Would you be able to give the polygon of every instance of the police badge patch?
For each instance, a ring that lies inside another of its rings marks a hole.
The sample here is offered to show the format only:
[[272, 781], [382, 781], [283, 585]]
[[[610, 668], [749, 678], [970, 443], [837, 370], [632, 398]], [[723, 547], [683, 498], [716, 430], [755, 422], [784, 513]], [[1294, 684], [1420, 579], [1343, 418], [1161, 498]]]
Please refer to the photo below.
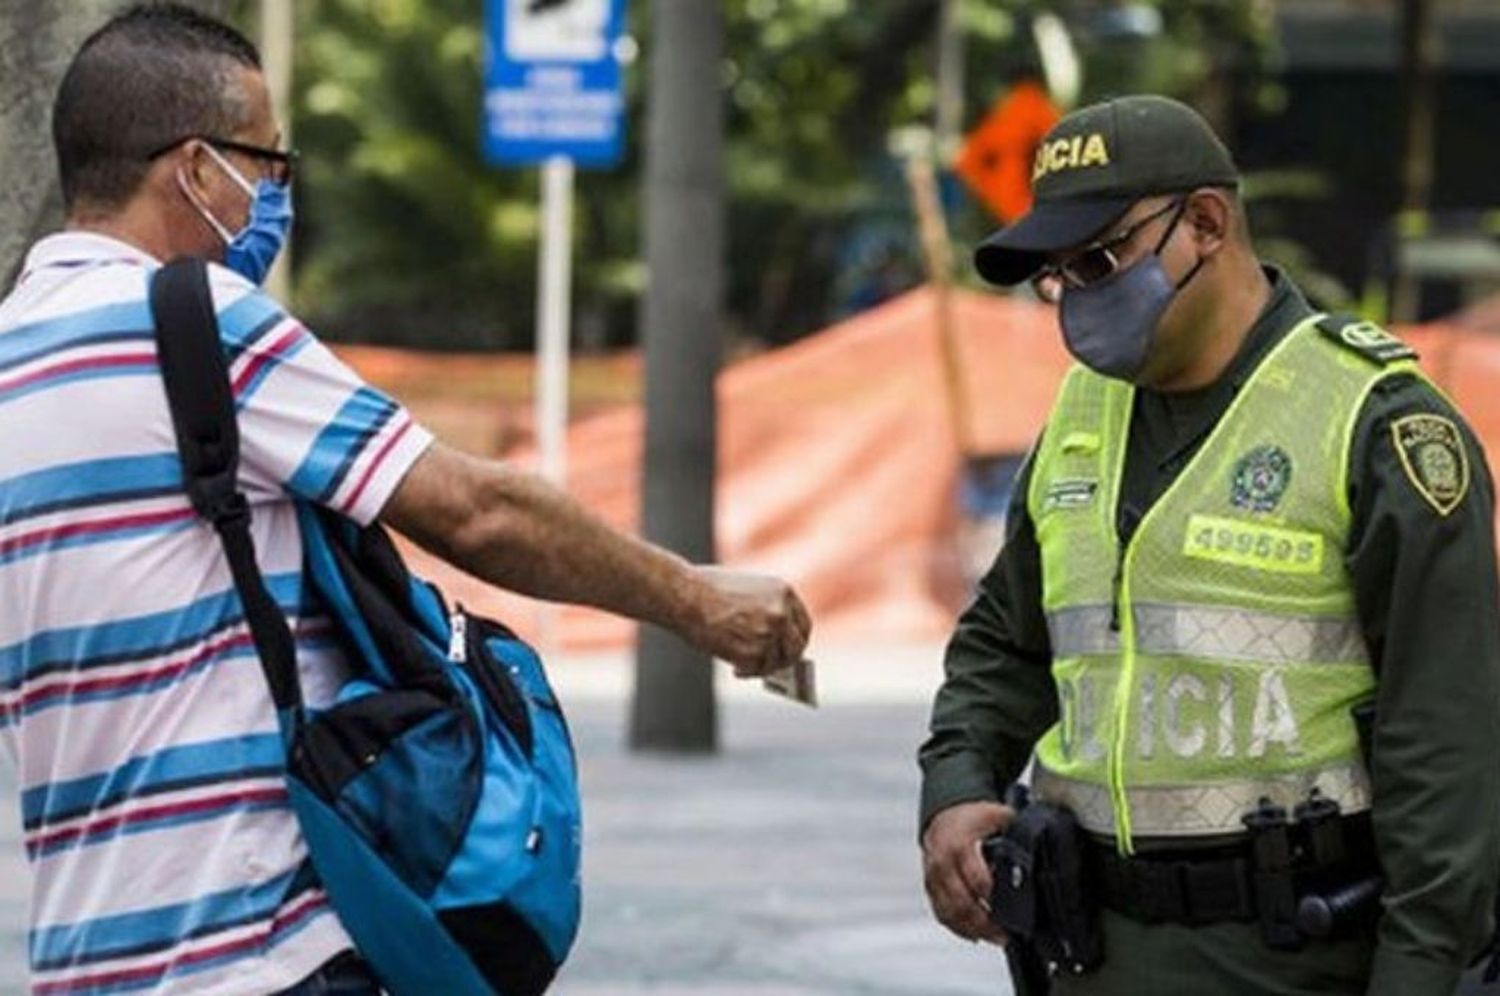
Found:
[[1233, 506], [1252, 512], [1270, 512], [1276, 507], [1289, 486], [1292, 470], [1291, 457], [1277, 445], [1255, 447], [1238, 461], [1233, 470], [1230, 499]]
[[1446, 516], [1462, 501], [1469, 487], [1470, 477], [1466, 448], [1455, 424], [1447, 418], [1432, 414], [1414, 414], [1395, 420], [1390, 426], [1396, 450], [1406, 474], [1416, 490], [1440, 515]]

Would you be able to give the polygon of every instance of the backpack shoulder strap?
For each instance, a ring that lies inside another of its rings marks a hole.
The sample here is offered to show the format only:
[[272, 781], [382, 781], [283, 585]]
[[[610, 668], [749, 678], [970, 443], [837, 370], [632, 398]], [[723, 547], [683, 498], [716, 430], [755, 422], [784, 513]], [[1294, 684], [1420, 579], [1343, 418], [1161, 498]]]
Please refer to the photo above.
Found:
[[284, 615], [267, 590], [256, 560], [251, 532], [249, 503], [237, 485], [240, 450], [235, 404], [222, 349], [205, 263], [201, 259], [180, 258], [159, 269], [151, 279], [150, 304], [154, 319], [158, 356], [183, 470], [184, 486], [197, 513], [213, 525], [221, 541], [277, 711], [300, 709], [301, 701], [294, 642]]

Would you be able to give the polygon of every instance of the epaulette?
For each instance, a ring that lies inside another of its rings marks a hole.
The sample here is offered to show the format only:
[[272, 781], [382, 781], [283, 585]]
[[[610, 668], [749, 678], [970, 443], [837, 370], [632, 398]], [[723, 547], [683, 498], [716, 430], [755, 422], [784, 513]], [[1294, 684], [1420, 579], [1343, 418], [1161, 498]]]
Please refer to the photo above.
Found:
[[1372, 322], [1349, 315], [1327, 315], [1319, 321], [1317, 327], [1325, 337], [1375, 363], [1385, 365], [1401, 360], [1414, 359], [1418, 356], [1416, 349]]

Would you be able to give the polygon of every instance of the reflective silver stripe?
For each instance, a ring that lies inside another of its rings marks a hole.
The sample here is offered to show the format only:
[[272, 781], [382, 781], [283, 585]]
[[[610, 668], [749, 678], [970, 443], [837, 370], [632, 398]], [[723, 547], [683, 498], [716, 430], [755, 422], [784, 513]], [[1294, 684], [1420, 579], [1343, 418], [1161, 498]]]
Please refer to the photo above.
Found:
[[[1345, 815], [1370, 809], [1371, 792], [1367, 775], [1362, 765], [1350, 763], [1289, 775], [1178, 786], [1133, 787], [1125, 790], [1130, 809], [1132, 835], [1158, 837], [1198, 836], [1243, 832], [1242, 816], [1255, 807], [1263, 796], [1290, 810], [1305, 799], [1315, 786], [1322, 795], [1337, 802]], [[1117, 834], [1113, 806], [1108, 787], [1058, 776], [1038, 761], [1034, 767], [1032, 787], [1036, 797], [1071, 810], [1087, 831], [1110, 836]]]
[[[1133, 609], [1138, 651], [1154, 656], [1181, 656], [1201, 659], [1270, 664], [1367, 664], [1369, 655], [1355, 619], [1268, 613], [1235, 608], [1137, 602]], [[1108, 605], [1082, 605], [1049, 613], [1048, 622], [1054, 656], [1065, 657], [1119, 653], [1119, 634], [1110, 629], [1114, 609]]]
[[1323, 663], [1362, 664], [1369, 660], [1358, 624], [1354, 619], [1265, 613], [1235, 608], [1139, 603], [1134, 606], [1138, 649], [1143, 653], [1160, 656], [1177, 656], [1271, 664]]
[[1048, 613], [1047, 619], [1053, 654], [1057, 657], [1116, 654], [1120, 651], [1119, 634], [1112, 629], [1114, 606], [1106, 604], [1073, 606]]

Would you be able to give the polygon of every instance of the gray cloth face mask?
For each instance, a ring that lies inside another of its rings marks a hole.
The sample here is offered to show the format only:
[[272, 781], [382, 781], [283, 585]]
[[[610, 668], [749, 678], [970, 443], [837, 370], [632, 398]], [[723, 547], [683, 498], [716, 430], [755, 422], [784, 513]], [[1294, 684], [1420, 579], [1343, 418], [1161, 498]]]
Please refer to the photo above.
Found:
[[1201, 258], [1182, 279], [1174, 284], [1161, 265], [1160, 254], [1181, 216], [1181, 208], [1151, 254], [1097, 282], [1083, 287], [1068, 287], [1063, 291], [1060, 306], [1060, 320], [1067, 349], [1077, 360], [1103, 376], [1130, 382], [1138, 376], [1148, 360], [1160, 319], [1175, 297], [1199, 271], [1205, 261]]

